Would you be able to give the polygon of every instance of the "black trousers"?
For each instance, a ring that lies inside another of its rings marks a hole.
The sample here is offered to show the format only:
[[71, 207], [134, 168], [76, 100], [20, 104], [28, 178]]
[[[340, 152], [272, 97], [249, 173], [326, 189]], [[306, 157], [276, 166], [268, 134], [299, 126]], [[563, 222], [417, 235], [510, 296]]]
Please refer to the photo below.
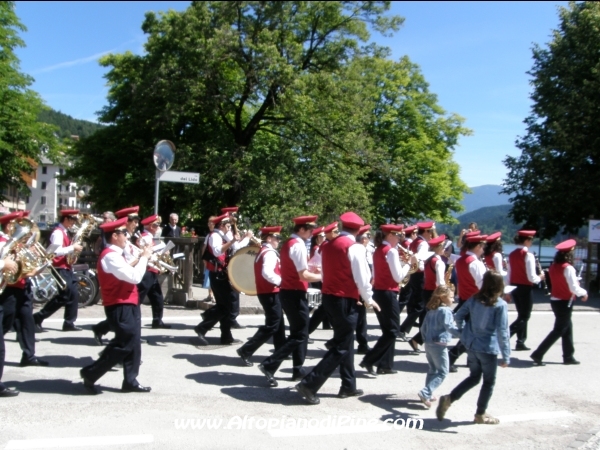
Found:
[[415, 272], [410, 277], [409, 284], [411, 288], [411, 295], [407, 307], [407, 316], [401, 325], [400, 331], [406, 333], [410, 333], [410, 331], [416, 322], [426, 311], [423, 301], [422, 293], [424, 280], [424, 272]]
[[104, 349], [99, 359], [90, 365], [83, 368], [82, 372], [89, 381], [95, 382], [117, 364], [122, 363], [124, 375], [123, 388], [134, 387], [139, 384], [137, 380], [141, 359], [141, 345], [140, 341], [141, 329], [141, 311], [137, 304], [120, 304], [104, 307], [106, 315], [111, 328], [115, 332], [115, 336]]
[[572, 303], [567, 300], [555, 300], [550, 302], [555, 317], [555, 321], [553, 329], [532, 354], [531, 357], [542, 359], [551, 346], [560, 338], [562, 342], [563, 360], [567, 361], [574, 358], [573, 328], [571, 316], [572, 314]]
[[[425, 306], [424, 310], [421, 315], [419, 319], [419, 325], [422, 326], [427, 312], [426, 306], [431, 298], [434, 291], [428, 290], [423, 289], [422, 293], [423, 299], [423, 303]], [[420, 345], [423, 345], [424, 342], [422, 336], [420, 329], [419, 331], [412, 339]]]
[[64, 306], [64, 326], [74, 326], [74, 322], [76, 321], [78, 312], [79, 294], [77, 286], [77, 280], [72, 269], [56, 269], [61, 277], [65, 280], [67, 289], [59, 291], [58, 295], [44, 305], [42, 309], [34, 315], [34, 319], [35, 323], [40, 324], [59, 309]]
[[239, 316], [240, 310], [240, 295], [238, 291], [233, 290], [233, 299], [231, 307], [230, 320], [232, 323], [236, 321], [238, 316]]
[[354, 366], [354, 355], [353, 340], [359, 309], [365, 306], [359, 305], [355, 299], [323, 294], [323, 301], [332, 323], [334, 333], [333, 342], [333, 347], [325, 354], [323, 358], [301, 382], [313, 393], [317, 393], [325, 382], [339, 365], [342, 388], [351, 391], [356, 390], [356, 378]]
[[382, 331], [382, 335], [378, 340], [375, 345], [363, 358], [363, 363], [367, 365], [376, 366], [383, 369], [393, 369], [393, 363], [396, 338], [400, 330], [398, 292], [394, 291], [380, 290], [373, 290], [373, 297], [382, 311], [376, 311], [376, 315]]
[[254, 354], [258, 348], [268, 341], [272, 336], [275, 351], [279, 350], [285, 343], [285, 326], [280, 299], [277, 292], [272, 294], [258, 294], [258, 298], [263, 308], [265, 315], [265, 324], [259, 328], [255, 335], [248, 340], [240, 349], [241, 353], [246, 356], [250, 356]]
[[289, 323], [289, 335], [282, 347], [275, 351], [271, 356], [264, 360], [262, 364], [266, 370], [272, 373], [276, 372], [283, 361], [291, 354], [293, 358], [293, 376], [299, 374], [305, 360], [307, 351], [308, 330], [309, 314], [307, 296], [306, 291], [280, 289], [280, 296], [281, 304]]
[[31, 283], [28, 281], [23, 289], [7, 286], [0, 298], [0, 303], [5, 303], [10, 304], [9, 311], [5, 311], [4, 320], [4, 333], [8, 332], [13, 325], [22, 351], [22, 357], [21, 361], [25, 362], [35, 359], [35, 323], [33, 317], [33, 298], [31, 288]]
[[528, 285], [516, 285], [516, 289], [512, 293], [513, 300], [518, 314], [517, 318], [510, 326], [510, 334], [511, 338], [516, 332], [517, 336], [517, 345], [524, 345], [527, 338], [527, 326], [530, 318], [533, 305], [532, 292], [532, 286]]
[[[467, 351], [467, 350], [463, 343], [459, 340], [449, 351], [449, 364], [454, 365], [456, 361], [461, 355]], [[453, 311], [454, 314], [463, 306], [466, 301], [459, 298], [459, 302]], [[469, 320], [468, 315], [464, 320]]]
[[356, 328], [356, 340], [360, 347], [366, 348], [368, 347], [367, 324], [367, 314], [366, 307], [358, 309], [357, 323]]
[[139, 298], [138, 304], [141, 305], [147, 295], [151, 304], [153, 320], [153, 324], [160, 324], [162, 321], [164, 306], [164, 300], [161, 287], [158, 278], [158, 274], [147, 270], [144, 275], [141, 282], [137, 286]]
[[216, 305], [205, 311], [203, 316], [204, 320], [195, 327], [195, 331], [204, 335], [219, 322], [222, 341], [232, 341], [233, 337], [231, 333], [231, 320], [230, 318], [232, 305], [235, 300], [235, 292], [231, 286], [226, 274], [219, 272], [209, 272], [210, 285], [212, 289], [215, 299]]
[[399, 294], [398, 298], [399, 304], [399, 314], [403, 313], [404, 308], [408, 305], [412, 292], [412, 290], [410, 284], [407, 284], [407, 285], [401, 288]]
[[[4, 304], [0, 302], [0, 391], [5, 390], [6, 386], [1, 382], [2, 378], [5, 361], [6, 351], [4, 337], [5, 331], [4, 333], [4, 328], [3, 324], [4, 320], [5, 306]], [[5, 302], [10, 315], [10, 309], [15, 307], [9, 304], [9, 302]]]
[[315, 309], [310, 317], [309, 324], [309, 334], [316, 330], [321, 323], [323, 323], [323, 328], [326, 329], [330, 328], [330, 321], [328, 317], [324, 306], [321, 304]]

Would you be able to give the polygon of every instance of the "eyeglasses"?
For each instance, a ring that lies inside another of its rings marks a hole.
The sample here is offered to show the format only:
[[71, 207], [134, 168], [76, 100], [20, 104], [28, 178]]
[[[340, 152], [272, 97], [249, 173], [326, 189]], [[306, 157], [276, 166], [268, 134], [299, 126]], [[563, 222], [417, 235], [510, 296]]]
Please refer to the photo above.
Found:
[[125, 229], [118, 229], [113, 232], [113, 233], [118, 234], [127, 234], [127, 230]]
[[152, 226], [150, 227], [155, 228], [160, 226], [160, 224], [156, 223], [154, 223], [150, 225]]

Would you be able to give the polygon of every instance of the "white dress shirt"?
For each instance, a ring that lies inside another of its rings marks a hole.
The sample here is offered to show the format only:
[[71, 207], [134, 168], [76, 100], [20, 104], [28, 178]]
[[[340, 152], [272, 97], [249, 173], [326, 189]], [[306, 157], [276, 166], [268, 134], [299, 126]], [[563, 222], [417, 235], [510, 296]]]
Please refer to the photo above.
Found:
[[290, 246], [289, 253], [289, 257], [293, 262], [296, 268], [297, 272], [308, 270], [308, 261], [307, 250], [303, 239], [296, 234], [292, 234], [290, 239], [295, 239], [295, 242]]
[[441, 255], [436, 255], [438, 256], [438, 258], [435, 265], [434, 270], [436, 277], [436, 286], [444, 286], [445, 284], [445, 270], [446, 266], [442, 259], [441, 260]]
[[[406, 276], [411, 266], [400, 261], [398, 249], [392, 246], [386, 255], [386, 261], [389, 267], [392, 276], [395, 282], [400, 283]], [[390, 243], [384, 240], [382, 245], [391, 245]], [[373, 264], [373, 277], [375, 277], [375, 267]]]
[[[579, 280], [577, 279], [577, 275], [575, 269], [572, 265], [567, 265], [564, 270], [563, 273], [569, 287], [570, 292], [576, 297], [582, 297], [587, 295], [587, 291], [580, 287]], [[551, 295], [551, 300], [565, 300], [563, 299], [559, 299]]]
[[129, 265], [123, 256], [123, 249], [115, 245], [110, 245], [109, 248], [114, 252], [108, 252], [101, 260], [102, 269], [107, 273], [114, 275], [119, 280], [133, 284], [137, 284], [141, 282], [146, 270], [148, 259], [144, 257], [140, 257], [140, 262], [134, 267]]
[[469, 272], [472, 276], [475, 283], [478, 288], [481, 289], [484, 275], [486, 271], [485, 265], [483, 263], [473, 252], [466, 251], [465, 255], [473, 255], [476, 259], [470, 263], [468, 267], [469, 268]]
[[50, 237], [50, 244], [56, 245], [58, 246], [54, 252], [55, 256], [63, 256], [71, 253], [75, 250], [73, 245], [63, 246], [64, 242], [63, 241], [63, 233], [59, 230], [63, 230], [67, 234], [67, 229], [60, 223], [56, 229], [52, 233]]
[[429, 252], [429, 245], [425, 239], [423, 237], [423, 239], [419, 244], [417, 247], [416, 255], [418, 259], [418, 265], [419, 271], [423, 271], [424, 269], [424, 264]]
[[216, 258], [220, 257], [223, 253], [222, 248], [223, 244], [227, 242], [224, 238], [226, 238], [224, 234], [220, 230], [216, 230], [210, 234], [208, 241], [208, 245], [209, 245], [211, 249], [213, 254]]
[[[541, 278], [536, 274], [536, 267], [535, 258], [533, 254], [528, 252], [528, 247], [521, 245], [516, 245], [517, 249], [521, 248], [525, 250], [526, 254], [525, 255], [525, 265], [527, 277], [529, 282], [533, 284], [538, 284], [541, 282]], [[507, 279], [510, 280], [510, 274], [511, 270], [509, 265], [507, 273]]]
[[275, 271], [276, 266], [279, 260], [278, 254], [277, 253], [270, 244], [265, 244], [262, 246], [270, 249], [264, 252], [262, 257], [263, 259], [262, 270], [261, 272], [264, 279], [273, 284], [280, 287], [281, 281], [281, 276], [276, 274]]
[[497, 252], [493, 254], [493, 259], [494, 267], [491, 269], [495, 269], [498, 273], [502, 275], [503, 277], [507, 275], [507, 273], [503, 268], [503, 263], [502, 254], [498, 252]]

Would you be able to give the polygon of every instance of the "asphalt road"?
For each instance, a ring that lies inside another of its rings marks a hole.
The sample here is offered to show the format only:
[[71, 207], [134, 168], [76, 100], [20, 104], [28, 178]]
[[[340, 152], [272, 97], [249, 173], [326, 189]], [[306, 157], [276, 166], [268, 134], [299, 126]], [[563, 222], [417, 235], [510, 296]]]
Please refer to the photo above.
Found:
[[[99, 381], [103, 394], [87, 396], [79, 378], [79, 369], [96, 358], [101, 348], [93, 341], [90, 325], [103, 318], [103, 309], [97, 306], [81, 310], [77, 324], [85, 328], [82, 332], [61, 332], [61, 311], [43, 323], [48, 331], [38, 335], [37, 354], [51, 363], [50, 367], [19, 367], [20, 351], [13, 332], [7, 335], [7, 361], [3, 382], [22, 391], [18, 397], [0, 399], [0, 449], [33, 448], [90, 448], [155, 449], [216, 448], [220, 449], [311, 448], [352, 449], [377, 448], [433, 449], [446, 448], [560, 448], [573, 447], [598, 448], [598, 437], [593, 436], [600, 428], [599, 344], [600, 314], [595, 307], [573, 313], [576, 356], [583, 364], [576, 366], [563, 366], [560, 344], [556, 344], [546, 356], [547, 367], [533, 367], [526, 352], [514, 352], [510, 368], [500, 369], [488, 412], [500, 418], [502, 424], [495, 426], [472, 424], [478, 389], [474, 389], [452, 406], [442, 423], [435, 418], [435, 408], [425, 410], [416, 395], [424, 384], [427, 365], [425, 355], [410, 353], [408, 344], [397, 342], [395, 361], [399, 374], [370, 378], [358, 366], [361, 356], [355, 358], [359, 387], [366, 392], [362, 397], [342, 399], [335, 397], [341, 383], [336, 372], [319, 393], [321, 405], [307, 405], [291, 387], [291, 361], [285, 361], [277, 376], [279, 388], [269, 388], [256, 366], [273, 348], [269, 345], [263, 346], [253, 358], [254, 367], [244, 367], [235, 352], [237, 346], [218, 346], [218, 329], [208, 333], [209, 347], [197, 348], [193, 328], [199, 321], [198, 312], [170, 306], [165, 313], [165, 321], [174, 325], [172, 330], [151, 330], [149, 307], [143, 306], [143, 334], [150, 342], [144, 345], [139, 382], [152, 387], [150, 394], [121, 394], [122, 371], [111, 371]], [[530, 324], [528, 345], [535, 347], [552, 328], [553, 316], [550, 311], [534, 311]], [[318, 329], [312, 336], [316, 342], [309, 346], [306, 367], [313, 367], [325, 352], [323, 345], [332, 332]], [[248, 328], [234, 331], [234, 336], [244, 341], [255, 332], [262, 319], [261, 315], [244, 315], [238, 320]], [[435, 395], [445, 395], [467, 375], [463, 355], [458, 373], [450, 374]], [[380, 333], [375, 315], [368, 316], [370, 340], [374, 343]], [[406, 428], [407, 419], [423, 419], [410, 425], [420, 429]]]

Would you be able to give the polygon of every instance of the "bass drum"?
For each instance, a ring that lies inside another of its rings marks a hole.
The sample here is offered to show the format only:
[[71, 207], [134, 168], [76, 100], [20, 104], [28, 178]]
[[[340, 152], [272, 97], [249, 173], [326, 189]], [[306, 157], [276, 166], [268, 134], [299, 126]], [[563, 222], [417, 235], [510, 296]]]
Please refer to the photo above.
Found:
[[238, 292], [253, 296], [257, 295], [257, 291], [254, 274], [254, 261], [260, 250], [260, 247], [254, 246], [249, 246], [238, 250], [229, 262], [227, 268], [229, 280], [233, 288]]

